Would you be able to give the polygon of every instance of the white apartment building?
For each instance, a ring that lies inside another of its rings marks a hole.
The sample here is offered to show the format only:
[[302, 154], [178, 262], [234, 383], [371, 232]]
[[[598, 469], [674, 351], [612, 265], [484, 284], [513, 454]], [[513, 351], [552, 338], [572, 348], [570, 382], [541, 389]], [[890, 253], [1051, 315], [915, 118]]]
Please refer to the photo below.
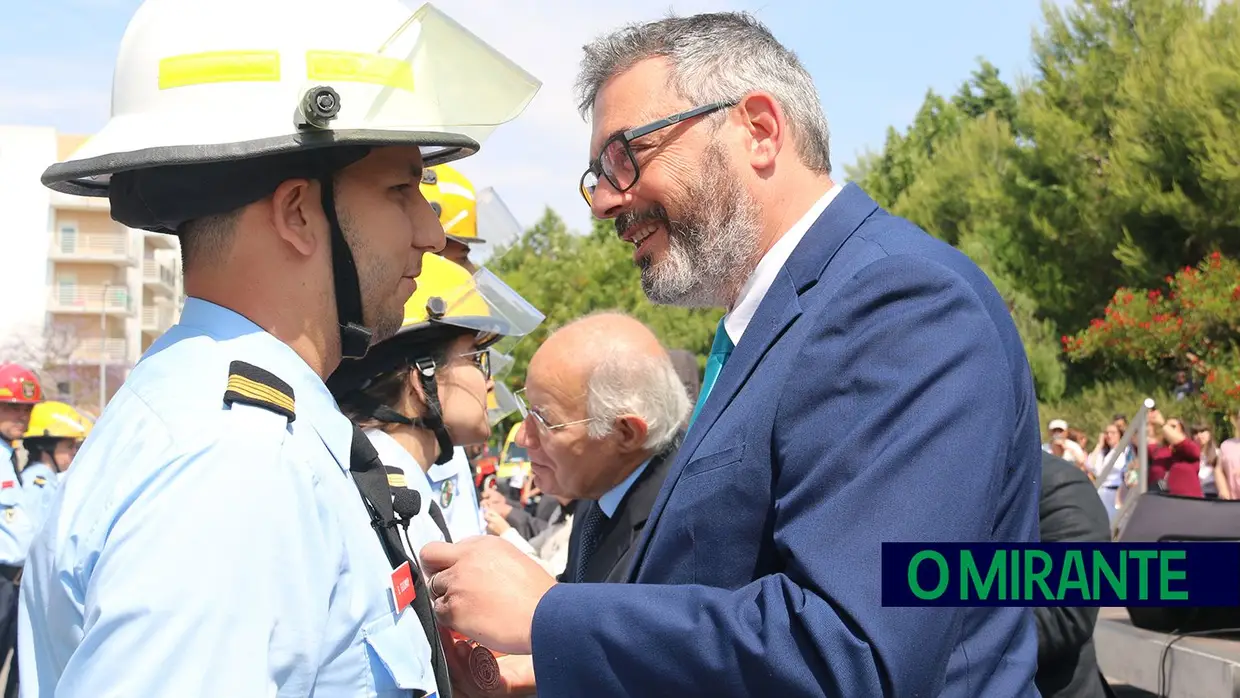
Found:
[[100, 372], [105, 374], [105, 395], [110, 398], [151, 343], [177, 321], [183, 301], [178, 241], [176, 237], [126, 228], [110, 219], [108, 199], [71, 196], [48, 190], [39, 179], [48, 164], [68, 158], [88, 137], [62, 134], [49, 127], [0, 126], [0, 259], [4, 269], [0, 281], [0, 361], [17, 360], [35, 364], [48, 395], [92, 412], [99, 410]]

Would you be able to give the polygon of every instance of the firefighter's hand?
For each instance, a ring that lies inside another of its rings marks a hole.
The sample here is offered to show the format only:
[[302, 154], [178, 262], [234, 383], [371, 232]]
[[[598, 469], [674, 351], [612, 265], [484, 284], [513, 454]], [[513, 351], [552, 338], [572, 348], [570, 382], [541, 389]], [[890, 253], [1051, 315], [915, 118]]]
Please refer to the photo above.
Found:
[[432, 542], [421, 548], [421, 558], [429, 578], [428, 585], [438, 616], [447, 626], [493, 650], [508, 654], [531, 654], [532, 623], [535, 610], [542, 597], [556, 582], [539, 564], [507, 541], [493, 536], [470, 537], [454, 544]]

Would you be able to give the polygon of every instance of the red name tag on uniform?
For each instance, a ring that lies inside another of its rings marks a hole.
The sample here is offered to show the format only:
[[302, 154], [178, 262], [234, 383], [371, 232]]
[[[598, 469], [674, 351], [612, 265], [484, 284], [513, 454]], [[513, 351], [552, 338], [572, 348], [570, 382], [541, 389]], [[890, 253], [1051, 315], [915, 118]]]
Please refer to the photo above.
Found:
[[3, 481], [0, 485], [0, 489], [6, 489], [14, 487], [17, 482], [10, 480], [8, 481]]
[[411, 567], [409, 562], [404, 562], [391, 573], [392, 588], [396, 604], [396, 612], [400, 614], [416, 597], [416, 592], [412, 580]]

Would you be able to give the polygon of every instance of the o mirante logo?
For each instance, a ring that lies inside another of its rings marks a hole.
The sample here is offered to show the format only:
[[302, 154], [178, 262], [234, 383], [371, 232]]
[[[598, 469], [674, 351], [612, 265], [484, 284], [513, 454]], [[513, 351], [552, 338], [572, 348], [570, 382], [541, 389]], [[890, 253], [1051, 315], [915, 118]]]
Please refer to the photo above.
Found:
[[1240, 606], [1240, 543], [1223, 542], [1195, 543], [1042, 543], [1002, 544], [934, 543], [884, 543], [882, 549], [882, 602], [887, 606]]

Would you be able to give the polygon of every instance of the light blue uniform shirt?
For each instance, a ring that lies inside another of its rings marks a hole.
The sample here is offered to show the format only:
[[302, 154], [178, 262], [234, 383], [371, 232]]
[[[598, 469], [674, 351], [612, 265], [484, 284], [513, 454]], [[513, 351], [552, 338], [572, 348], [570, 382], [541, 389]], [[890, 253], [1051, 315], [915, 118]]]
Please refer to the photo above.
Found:
[[[322, 381], [294, 351], [237, 313], [198, 299], [188, 299], [181, 318], [143, 357], [108, 407], [74, 461], [73, 472], [53, 500], [47, 522], [33, 544], [21, 587], [19, 654], [23, 697], [73, 698], [91, 696], [265, 697], [408, 696], [412, 688], [435, 691], [429, 646], [413, 608], [394, 614], [389, 564], [348, 471], [352, 429]], [[294, 389], [295, 421], [263, 408], [223, 402], [231, 361], [246, 361], [279, 377]]]
[[59, 474], [51, 467], [40, 461], [28, 463], [20, 474], [25, 504], [31, 520], [33, 529], [37, 532], [43, 525], [52, 500], [59, 487], [61, 480], [67, 473]]
[[614, 516], [617, 509], [624, 497], [647, 467], [650, 461], [649, 459], [635, 469], [627, 478], [603, 495], [598, 501], [599, 507], [609, 519]]
[[446, 463], [432, 465], [425, 473], [437, 501], [444, 514], [447, 525], [454, 541], [458, 541], [471, 536], [483, 535], [485, 531], [485, 520], [482, 514], [467, 457], [462, 446], [454, 448], [452, 459]]
[[428, 542], [440, 542], [444, 540], [443, 534], [429, 513], [429, 506], [435, 496], [421, 467], [416, 461], [392, 436], [378, 429], [367, 429], [364, 433], [371, 442], [384, 465], [399, 468], [404, 472], [408, 489], [419, 492], [421, 503], [418, 513], [407, 529], [407, 552], [412, 557], [416, 554], [420, 564], [420, 551]]
[[38, 526], [37, 521], [31, 517], [22, 484], [19, 480], [13, 462], [13, 448], [5, 441], [0, 439], [0, 565], [19, 567], [26, 561], [27, 552]]

